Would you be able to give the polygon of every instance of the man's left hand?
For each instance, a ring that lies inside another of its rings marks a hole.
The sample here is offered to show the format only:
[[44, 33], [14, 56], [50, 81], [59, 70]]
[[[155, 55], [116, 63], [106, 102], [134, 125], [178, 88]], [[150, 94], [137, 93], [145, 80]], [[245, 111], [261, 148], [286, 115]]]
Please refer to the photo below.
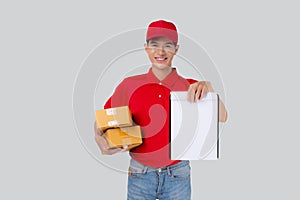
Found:
[[198, 100], [200, 100], [205, 97], [207, 92], [214, 92], [213, 88], [212, 87], [210, 82], [206, 81], [201, 81], [199, 82], [198, 82], [191, 84], [188, 90], [188, 94], [187, 97], [188, 101], [195, 102]]

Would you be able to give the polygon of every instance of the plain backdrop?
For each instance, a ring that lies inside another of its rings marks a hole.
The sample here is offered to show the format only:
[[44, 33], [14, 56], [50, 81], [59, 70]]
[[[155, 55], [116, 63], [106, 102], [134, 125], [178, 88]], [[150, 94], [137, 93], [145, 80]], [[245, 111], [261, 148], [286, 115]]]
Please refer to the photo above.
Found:
[[[181, 31], [202, 45], [207, 51], [216, 64], [224, 82], [229, 119], [222, 132], [221, 149], [221, 157], [219, 161], [206, 162], [202, 161], [192, 162], [192, 199], [212, 200], [217, 199], [299, 199], [299, 119], [299, 81], [298, 74], [300, 66], [299, 57], [300, 36], [298, 2], [290, 0], [282, 1], [261, 0], [245, 1], [230, 0], [226, 1], [102, 1], [30, 1], [0, 1], [0, 55], [1, 107], [0, 146], [0, 199], [79, 199], [108, 199], [117, 200], [126, 199], [126, 174], [115, 171], [102, 165], [87, 152], [80, 141], [73, 118], [72, 99], [74, 82], [84, 60], [95, 47], [112, 36], [127, 30], [146, 27], [150, 21], [163, 18], [174, 21]], [[92, 123], [91, 128], [86, 134], [93, 134]]]

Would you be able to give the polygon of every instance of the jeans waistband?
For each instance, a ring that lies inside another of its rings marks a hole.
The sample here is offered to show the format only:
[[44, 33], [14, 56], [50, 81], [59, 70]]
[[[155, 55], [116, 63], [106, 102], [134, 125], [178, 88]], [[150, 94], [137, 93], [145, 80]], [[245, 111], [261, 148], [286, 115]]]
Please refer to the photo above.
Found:
[[143, 171], [158, 171], [169, 170], [173, 170], [177, 168], [183, 167], [187, 165], [189, 165], [190, 162], [187, 160], [183, 160], [173, 165], [162, 167], [156, 168], [144, 165], [140, 163], [132, 158], [131, 158], [130, 162], [130, 166], [138, 169], [143, 169]]

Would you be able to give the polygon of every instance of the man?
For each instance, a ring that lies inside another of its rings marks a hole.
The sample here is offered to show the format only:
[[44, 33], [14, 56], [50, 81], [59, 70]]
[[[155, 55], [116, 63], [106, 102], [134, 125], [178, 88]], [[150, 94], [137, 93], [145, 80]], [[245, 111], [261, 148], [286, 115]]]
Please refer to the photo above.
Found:
[[[189, 161], [170, 160], [169, 155], [169, 99], [170, 91], [188, 91], [187, 99], [193, 102], [203, 98], [207, 92], [212, 92], [214, 91], [210, 83], [204, 81], [198, 82], [192, 79], [186, 79], [178, 75], [175, 68], [172, 68], [172, 61], [179, 48], [178, 41], [178, 35], [176, 27], [173, 23], [161, 20], [150, 23], [146, 35], [146, 42], [144, 46], [146, 52], [152, 65], [148, 73], [126, 78], [118, 85], [112, 96], [106, 103], [104, 107], [107, 108], [128, 105], [132, 113], [134, 122], [142, 127], [143, 139], [143, 144], [135, 148], [130, 150], [131, 159], [128, 174], [128, 190], [127, 197], [129, 200], [148, 199], [174, 199], [183, 200], [191, 198], [190, 175], [190, 168]], [[102, 153], [106, 155], [114, 154], [122, 150], [121, 148], [115, 149], [109, 149], [107, 142], [95, 122], [95, 139]], [[223, 103], [219, 100], [219, 121], [225, 122], [227, 118], [227, 113]]]

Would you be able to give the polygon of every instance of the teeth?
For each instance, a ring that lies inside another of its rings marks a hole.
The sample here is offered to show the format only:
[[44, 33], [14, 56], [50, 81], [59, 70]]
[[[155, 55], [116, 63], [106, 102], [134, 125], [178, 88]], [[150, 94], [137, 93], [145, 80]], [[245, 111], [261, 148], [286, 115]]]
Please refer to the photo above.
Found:
[[155, 58], [160, 61], [166, 60], [166, 58]]

